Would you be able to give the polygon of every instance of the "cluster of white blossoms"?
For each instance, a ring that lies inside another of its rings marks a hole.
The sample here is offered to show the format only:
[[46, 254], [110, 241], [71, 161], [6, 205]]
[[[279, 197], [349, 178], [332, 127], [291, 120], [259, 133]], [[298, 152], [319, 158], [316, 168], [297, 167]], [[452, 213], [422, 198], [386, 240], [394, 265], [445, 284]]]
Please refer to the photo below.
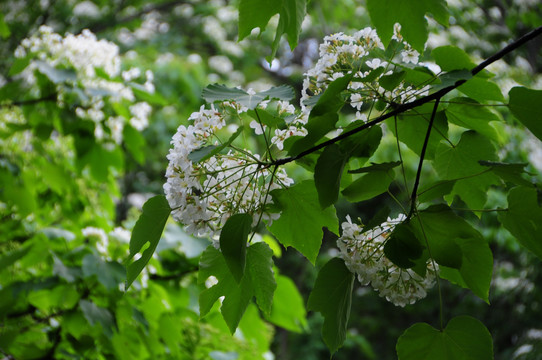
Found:
[[342, 224], [342, 235], [337, 241], [341, 257], [350, 271], [356, 274], [359, 281], [362, 285], [370, 285], [383, 297], [394, 304], [403, 307], [408, 304], [412, 304], [427, 295], [427, 290], [433, 286], [435, 281], [435, 269], [432, 261], [428, 261], [425, 278], [410, 269], [402, 269], [389, 260], [384, 253], [384, 244], [396, 226], [406, 218], [402, 213], [398, 218], [392, 219], [388, 218], [386, 222], [375, 228], [364, 232], [362, 228], [356, 224], [347, 215], [347, 221]]
[[[253, 216], [253, 226], [263, 219], [268, 222], [278, 218], [280, 214], [270, 212], [268, 207], [273, 201], [268, 191], [291, 185], [293, 181], [282, 168], [274, 171], [258, 156], [246, 149], [240, 149], [230, 145], [230, 149], [214, 154], [208, 158], [204, 157], [198, 161], [191, 155], [196, 150], [211, 146], [219, 146], [221, 141], [217, 133], [226, 126], [227, 112], [218, 110], [212, 104], [209, 110], [202, 106], [198, 112], [192, 113], [189, 119], [194, 124], [179, 127], [171, 142], [173, 146], [168, 155], [169, 164], [166, 173], [167, 181], [164, 185], [165, 194], [171, 208], [173, 218], [183, 224], [187, 233], [199, 236], [208, 236], [216, 241], [228, 218], [237, 213], [246, 213]], [[248, 110], [236, 103], [223, 103], [224, 108], [229, 108], [238, 114]]]
[[[137, 102], [131, 86], [137, 86], [150, 93], [154, 93], [153, 74], [149, 69], [144, 73], [144, 83], [136, 84], [134, 80], [143, 78], [140, 70], [135, 68], [122, 72], [118, 46], [106, 40], [98, 40], [94, 34], [88, 30], [84, 30], [78, 35], [68, 34], [64, 37], [56, 33], [49, 26], [41, 26], [36, 34], [22, 41], [15, 53], [16, 57], [23, 58], [29, 57], [31, 61], [21, 75], [30, 86], [35, 88], [37, 81], [34, 73], [37, 69], [56, 84], [57, 102], [60, 107], [70, 106], [74, 96], [79, 100], [74, 114], [79, 118], [93, 121], [95, 125], [94, 135], [99, 140], [112, 140], [118, 143], [122, 142], [123, 129], [126, 123], [140, 131], [148, 126], [148, 118], [151, 112], [151, 106], [145, 102]], [[109, 116], [114, 112], [112, 104], [116, 103], [117, 107], [123, 102], [130, 104], [127, 109], [113, 116]], [[37, 93], [38, 96], [51, 95]]]
[[382, 60], [385, 48], [375, 30], [369, 27], [350, 35], [339, 33], [326, 36], [319, 49], [320, 56], [315, 66], [305, 73], [301, 101], [301, 107], [307, 106], [307, 100], [325, 91], [331, 82], [348, 74], [353, 74], [347, 88], [350, 105], [357, 110], [356, 120], [366, 120], [366, 115], [361, 112], [362, 106], [366, 103], [380, 101], [386, 104], [399, 104], [412, 101], [419, 97], [427, 94], [428, 88], [418, 89], [401, 81], [390, 90], [383, 87], [380, 83], [383, 77], [389, 78], [394, 74], [399, 74], [402, 68], [418, 64], [420, 54], [404, 41], [400, 33], [400, 25], [396, 24], [395, 33], [392, 39], [395, 50], [387, 60]]

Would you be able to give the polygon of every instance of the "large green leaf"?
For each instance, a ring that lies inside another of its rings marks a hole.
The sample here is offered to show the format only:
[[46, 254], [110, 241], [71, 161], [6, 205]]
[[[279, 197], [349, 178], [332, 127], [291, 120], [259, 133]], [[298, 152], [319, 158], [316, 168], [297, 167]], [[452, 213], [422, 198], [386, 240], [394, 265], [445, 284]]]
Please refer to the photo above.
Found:
[[534, 90], [522, 87], [514, 87], [509, 92], [509, 107], [514, 116], [524, 125], [537, 137], [542, 140], [542, 112], [540, 109], [540, 104], [542, 104], [542, 90]]
[[160, 239], [162, 233], [168, 218], [171, 210], [165, 196], [155, 196], [147, 201], [143, 206], [143, 211], [136, 223], [133, 229], [129, 247], [130, 255], [126, 262], [129, 262], [136, 254], [140, 252], [148, 242], [149, 246], [145, 248], [139, 259], [129, 264], [126, 270], [127, 275], [126, 282], [126, 288], [128, 288], [141, 272], [152, 256]]
[[440, 331], [425, 323], [418, 323], [410, 327], [402, 334], [398, 340], [396, 348], [399, 360], [433, 360], [437, 359], [458, 360], [488, 360], [493, 359], [493, 347], [491, 335], [485, 326], [477, 319], [467, 316], [459, 316], [450, 320], [445, 329]]
[[452, 147], [447, 143], [442, 143], [438, 146], [434, 162], [434, 166], [438, 174], [442, 179], [451, 180], [457, 180], [454, 186], [452, 194], [457, 194], [472, 209], [481, 209], [487, 200], [487, 189], [493, 184], [498, 184], [499, 180], [495, 175], [490, 173], [487, 168], [480, 165], [479, 161], [493, 161], [497, 159], [495, 148], [488, 138], [480, 134], [473, 131], [466, 131], [462, 136], [458, 144]]
[[307, 306], [309, 310], [318, 311], [324, 316], [324, 323], [322, 329], [322, 335], [325, 343], [332, 354], [336, 352], [342, 345], [346, 338], [347, 325], [349, 318], [351, 306], [351, 299], [355, 275], [349, 271], [342, 259], [336, 258], [332, 258], [319, 272], [314, 287], [309, 297]]
[[476, 100], [480, 102], [489, 101], [504, 101], [504, 97], [499, 86], [495, 83], [488, 80], [482, 78], [482, 76], [478, 75], [458, 87], [458, 90], [471, 98]]
[[245, 272], [246, 259], [247, 239], [252, 227], [252, 215], [244, 213], [242, 214], [235, 214], [228, 219], [221, 230], [219, 241], [221, 250], [227, 265], [236, 281], [239, 283]]
[[203, 317], [208, 314], [213, 305], [220, 297], [225, 296], [220, 311], [231, 333], [234, 333], [251, 299], [255, 295], [259, 307], [265, 313], [270, 313], [276, 284], [272, 269], [272, 252], [266, 243], [259, 242], [247, 248], [246, 265], [246, 273], [238, 284], [227, 265], [223, 255], [211, 245], [202, 254], [199, 265], [198, 284], [204, 284], [209, 277], [214, 276], [218, 282], [209, 288], [202, 291], [199, 298], [200, 316]]
[[[398, 117], [397, 119], [393, 118], [386, 120], [386, 123], [392, 133], [399, 138], [400, 141], [409, 147], [409, 148], [418, 155], [420, 155], [429, 124], [434, 104], [427, 104], [416, 108], [410, 113]], [[436, 114], [426, 151], [425, 158], [429, 160], [433, 159], [438, 144], [448, 136], [448, 126], [446, 117], [443, 111], [436, 112]]]
[[96, 276], [98, 280], [106, 289], [111, 290], [118, 289], [119, 286], [126, 277], [126, 273], [124, 267], [116, 261], [106, 261], [100, 257], [94, 254], [86, 254], [82, 261], [82, 267], [81, 267], [84, 277]]
[[511, 232], [522, 245], [531, 251], [537, 256], [542, 259], [542, 209], [537, 202], [538, 196], [536, 189], [521, 186], [511, 189], [508, 196], [508, 210], [500, 214], [500, 218], [503, 225], [507, 230]]
[[387, 258], [393, 262], [393, 263], [402, 268], [412, 268], [417, 264], [413, 261], [421, 258], [425, 246], [420, 243], [420, 242], [412, 231], [409, 224], [402, 223], [396, 226], [389, 238], [386, 242], [384, 248], [384, 252]]
[[276, 14], [280, 14], [280, 18], [272, 48], [272, 53], [268, 60], [273, 58], [278, 48], [279, 41], [283, 34], [287, 35], [288, 41], [292, 49], [297, 46], [301, 25], [306, 14], [306, 6], [307, 0], [241, 0], [239, 7], [239, 40], [241, 40], [250, 34], [253, 28], [260, 28], [260, 32], [264, 31], [271, 17]]
[[534, 187], [533, 183], [525, 179], [522, 175], [525, 174], [532, 176], [533, 175], [529, 173], [524, 169], [529, 163], [507, 163], [487, 161], [479, 161], [480, 165], [488, 167], [492, 170], [492, 172], [506, 182], [510, 182], [515, 184], [524, 186], [529, 187]]
[[202, 91], [202, 96], [206, 101], [210, 103], [228, 101], [234, 101], [251, 109], [255, 109], [259, 103], [267, 99], [290, 100], [294, 97], [294, 91], [289, 85], [283, 85], [276, 87], [254, 94], [250, 94], [244, 90], [237, 88], [230, 88], [224, 85], [218, 84], [210, 84]]
[[304, 301], [295, 284], [289, 277], [278, 275], [276, 277], [277, 288], [274, 295], [272, 307], [270, 315], [267, 318], [268, 321], [289, 331], [298, 332], [302, 332], [307, 328], [306, 313]]
[[333, 144], [326, 147], [323, 152], [319, 157], [316, 164], [314, 174], [315, 185], [318, 192], [318, 198], [321, 208], [324, 209], [333, 204], [337, 201], [340, 187], [341, 178], [345, 165], [348, 160], [337, 144]]
[[288, 188], [271, 191], [274, 201], [281, 209], [281, 215], [279, 219], [274, 221], [269, 229], [274, 236], [286, 247], [293, 246], [313, 263], [314, 263], [319, 252], [323, 235], [323, 227], [327, 227], [331, 231], [338, 234], [339, 226], [338, 219], [334, 207], [332, 206], [322, 210], [318, 201], [318, 195], [313, 181], [307, 180]]
[[80, 300], [79, 303], [80, 308], [85, 318], [91, 326], [93, 326], [98, 323], [102, 326], [102, 330], [106, 336], [113, 336], [113, 330], [116, 326], [112, 315], [111, 314], [108, 309], [99, 307], [92, 302], [87, 300]]
[[433, 49], [431, 54], [436, 63], [440, 66], [441, 70], [443, 71], [464, 70], [462, 69], [470, 70], [476, 66], [476, 65], [465, 51], [455, 46], [451, 45], [447, 45]]
[[447, 117], [450, 122], [468, 129], [476, 131], [492, 139], [497, 140], [498, 138], [497, 133], [490, 123], [493, 121], [500, 121], [500, 118], [492, 111], [487, 107], [482, 106], [477, 102], [468, 98], [456, 98], [451, 101], [451, 103], [446, 110]]
[[[468, 223], [460, 217], [454, 214], [449, 207], [442, 205], [434, 205], [423, 211], [419, 212], [418, 218], [414, 218], [411, 223], [416, 232], [417, 238], [422, 240], [424, 245], [428, 245], [428, 251], [441, 266], [440, 276], [469, 289], [476, 295], [487, 302], [488, 298], [493, 266], [492, 254], [486, 239]], [[427, 239], [426, 243], [422, 239]]]
[[365, 174], [361, 177], [353, 182], [342, 191], [342, 194], [351, 202], [358, 202], [367, 200], [386, 192], [388, 190], [389, 186], [394, 179], [394, 171], [372, 171], [372, 172]]
[[367, 7], [371, 20], [375, 27], [382, 41], [386, 46], [390, 41], [393, 34], [393, 28], [395, 23], [400, 23], [402, 27], [401, 32], [406, 41], [412, 45], [418, 52], [423, 52], [425, 43], [428, 37], [427, 22], [425, 18], [425, 13], [431, 13], [435, 19], [440, 23], [447, 26], [449, 17], [445, 0], [419, 0], [414, 4], [401, 0], [367, 0]]

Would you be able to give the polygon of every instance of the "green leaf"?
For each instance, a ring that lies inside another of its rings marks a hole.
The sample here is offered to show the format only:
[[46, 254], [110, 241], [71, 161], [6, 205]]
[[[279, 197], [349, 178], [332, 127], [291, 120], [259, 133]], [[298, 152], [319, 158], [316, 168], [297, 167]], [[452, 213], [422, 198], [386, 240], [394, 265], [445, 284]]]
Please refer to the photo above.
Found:
[[480, 102], [491, 101], [498, 101], [503, 102], [504, 100], [500, 87], [495, 83], [482, 78], [478, 75], [465, 83], [459, 86], [457, 89], [464, 94]]
[[436, 84], [431, 87], [431, 91], [434, 92], [450, 86], [454, 86], [458, 81], [462, 81], [472, 79], [472, 73], [468, 70], [463, 69], [461, 70], [454, 70], [447, 72], [443, 74], [438, 77], [441, 83], [440, 84]]
[[271, 312], [267, 319], [270, 322], [289, 331], [296, 332], [303, 332], [307, 327], [306, 312], [303, 299], [293, 281], [288, 277], [277, 274], [276, 279], [277, 287], [274, 296]]
[[260, 33], [263, 33], [271, 17], [279, 12], [283, 1], [269, 0], [241, 0], [239, 4], [239, 13], [238, 36], [240, 41], [251, 33], [252, 29], [256, 28], [260, 28]]
[[235, 279], [239, 283], [245, 272], [246, 258], [247, 239], [252, 227], [252, 216], [249, 214], [235, 214], [228, 219], [222, 229], [220, 235], [220, 248], [227, 264]]
[[8, 73], [9, 76], [14, 76], [20, 73], [25, 69], [27, 68], [31, 61], [31, 57], [30, 55], [22, 58], [16, 58], [13, 63]]
[[135, 96], [139, 99], [154, 105], [165, 106], [169, 105], [168, 100], [163, 97], [159, 92], [150, 93], [145, 87], [140, 84], [134, 83], [130, 83], [130, 86]]
[[374, 171], [364, 175], [353, 182], [342, 191], [342, 194], [351, 202], [358, 202], [368, 200], [388, 191], [389, 186], [394, 179], [394, 171]]
[[451, 103], [446, 110], [446, 114], [449, 122], [477, 132], [495, 140], [499, 139], [497, 133], [490, 123], [493, 121], [500, 121], [500, 118], [492, 111], [488, 108], [469, 98], [456, 98], [451, 101]]
[[236, 138], [241, 134], [244, 128], [243, 126], [239, 126], [237, 129], [230, 137], [227, 141], [219, 145], [211, 145], [200, 148], [194, 150], [188, 155], [188, 159], [194, 163], [198, 163], [207, 160], [213, 156], [219, 153], [224, 149], [231, 145]]
[[145, 145], [145, 139], [138, 130], [137, 130], [128, 124], [123, 128], [123, 135], [124, 143], [134, 158], [139, 164], [143, 164], [145, 157], [144, 147]]
[[23, 246], [16, 249], [10, 251], [0, 256], [0, 268], [0, 272], [13, 264], [26, 255], [32, 249], [32, 245], [28, 245], [30, 246]]
[[282, 5], [279, 12], [280, 16], [274, 40], [272, 46], [272, 50], [271, 55], [266, 58], [270, 63], [274, 57], [279, 46], [282, 35], [286, 33], [290, 47], [293, 50], [297, 45], [302, 23], [306, 13], [307, 0], [282, 0]]
[[311, 147], [329, 132], [336, 129], [336, 123], [338, 120], [338, 116], [337, 112], [343, 107], [344, 103], [341, 93], [346, 89], [353, 75], [352, 73], [333, 81], [319, 98], [316, 104], [309, 114], [309, 118], [306, 127], [308, 134], [294, 143], [290, 149], [289, 155], [294, 156]]
[[380, 77], [379, 82], [380, 86], [386, 90], [391, 91], [395, 90], [396, 87], [402, 82], [406, 75], [406, 72], [402, 71], [398, 71], [400, 72], [395, 72], [389, 75], [385, 75]]
[[467, 53], [461, 49], [455, 46], [449, 45], [434, 48], [431, 54], [437, 65], [439, 65], [442, 71], [465, 70], [470, 70], [476, 66]]
[[537, 137], [542, 140], [542, 113], [540, 110], [540, 104], [542, 104], [542, 90], [534, 90], [522, 87], [514, 87], [509, 92], [509, 107], [513, 115]]
[[331, 231], [338, 235], [339, 225], [334, 206], [322, 210], [318, 201], [318, 195], [313, 181], [306, 180], [298, 184], [288, 188], [275, 190], [271, 192], [275, 204], [279, 206], [282, 211], [279, 219], [274, 221], [269, 228], [271, 232], [285, 247], [292, 246], [295, 248], [314, 264], [320, 248], [323, 235], [322, 227], [326, 227]]
[[168, 202], [164, 196], [156, 196], [148, 200], [143, 206], [143, 211], [133, 229], [129, 249], [130, 254], [127, 260], [128, 263], [136, 254], [140, 252], [147, 243], [150, 245], [144, 250], [139, 259], [129, 264], [126, 270], [127, 275], [126, 282], [126, 290], [129, 287], [149, 261], [153, 254], [159, 241], [164, 228], [171, 211]]
[[333, 204], [337, 201], [340, 188], [341, 177], [346, 163], [348, 159], [337, 144], [333, 144], [326, 147], [323, 152], [319, 157], [315, 167], [314, 176], [315, 185], [318, 193], [318, 198], [321, 208], [324, 209]]
[[99, 256], [92, 254], [86, 254], [82, 261], [82, 269], [84, 277], [96, 276], [98, 280], [106, 289], [111, 290], [118, 289], [119, 286], [126, 277], [126, 273], [124, 267], [119, 263], [112, 261], [105, 261]]
[[281, 118], [270, 113], [269, 111], [261, 109], [255, 109], [253, 110], [248, 110], [247, 114], [257, 121], [261, 121], [262, 124], [268, 126], [273, 127], [278, 126], [284, 123], [284, 119]]
[[79, 305], [83, 314], [85, 318], [91, 326], [93, 326], [98, 323], [101, 325], [105, 335], [109, 336], [113, 336], [113, 330], [115, 326], [114, 320], [110, 312], [105, 308], [99, 307], [93, 303], [87, 300], [80, 300]]
[[234, 333], [252, 297], [256, 296], [258, 305], [264, 313], [270, 313], [274, 290], [276, 286], [272, 269], [272, 252], [266, 244], [261, 242], [252, 245], [247, 249], [246, 264], [246, 272], [240, 283], [235, 280], [226, 263], [223, 255], [211, 245], [204, 251], [200, 259], [198, 278], [198, 284], [204, 284], [210, 276], [214, 276], [218, 282], [211, 287], [202, 291], [199, 298], [200, 316], [203, 317], [208, 314], [213, 305], [221, 296], [225, 297], [221, 307], [221, 313], [231, 333]]
[[428, 202], [435, 199], [442, 200], [443, 197], [451, 192], [454, 186], [455, 181], [447, 180], [443, 180], [430, 184], [428, 184], [427, 187], [423, 188], [418, 192], [418, 196], [417, 198], [420, 203]]
[[504, 227], [525, 247], [531, 251], [537, 256], [542, 259], [542, 226], [542, 209], [537, 202], [538, 196], [536, 189], [521, 186], [511, 189], [508, 195], [508, 211], [504, 212], [500, 214], [500, 219]]
[[507, 163], [487, 161], [479, 161], [480, 165], [489, 167], [495, 175], [499, 176], [502, 180], [516, 184], [528, 187], [534, 187], [533, 183], [523, 178], [521, 174], [525, 174], [533, 176], [524, 169], [529, 163]]
[[403, 223], [396, 226], [389, 238], [384, 245], [384, 252], [387, 258], [400, 267], [405, 269], [414, 267], [416, 264], [413, 260], [419, 259], [422, 255], [424, 247], [416, 237], [408, 225]]
[[63, 69], [59, 69], [54, 67], [47, 63], [39, 60], [33, 62], [36, 64], [36, 68], [52, 82], [56, 84], [62, 83], [68, 81], [77, 81], [77, 76], [74, 70]]
[[0, 14], [0, 36], [4, 39], [8, 39], [11, 34], [11, 32], [9, 28], [4, 19], [4, 16], [1, 12]]
[[498, 178], [494, 175], [488, 172], [488, 169], [479, 164], [479, 160], [487, 160], [492, 161], [497, 159], [495, 148], [488, 138], [473, 131], [468, 131], [463, 133], [459, 142], [455, 147], [443, 142], [438, 147], [434, 162], [434, 166], [438, 174], [442, 179], [451, 180], [456, 180], [452, 194], [457, 194], [472, 209], [481, 209], [485, 204], [487, 197], [487, 189], [493, 184], [498, 184]]
[[434, 205], [425, 210], [418, 213], [419, 217], [413, 219], [411, 223], [416, 232], [416, 236], [420, 239], [426, 239], [428, 248], [435, 261], [441, 265], [440, 276], [470, 289], [476, 295], [487, 302], [488, 298], [493, 266], [492, 254], [486, 239], [467, 222], [453, 213], [449, 207], [442, 205]]
[[289, 100], [294, 97], [294, 91], [289, 85], [283, 85], [276, 87], [274, 87], [256, 94], [250, 94], [243, 90], [238, 88], [230, 88], [224, 85], [217, 84], [213, 84], [208, 86], [202, 91], [202, 96], [206, 101], [210, 103], [228, 101], [234, 101], [251, 109], [255, 109], [260, 102], [268, 99]]
[[432, 360], [436, 359], [465, 360], [489, 360], [493, 359], [493, 347], [491, 335], [487, 329], [480, 321], [468, 316], [459, 316], [450, 320], [445, 329], [440, 331], [425, 323], [418, 323], [410, 327], [402, 334], [398, 340], [396, 348], [399, 360]]
[[[429, 124], [433, 107], [433, 104], [427, 104], [416, 108], [410, 113], [397, 117], [397, 128], [395, 123], [395, 119], [387, 119], [386, 123], [392, 133], [403, 143], [416, 154], [420, 155]], [[433, 159], [438, 144], [448, 136], [448, 126], [446, 117], [444, 111], [440, 111], [436, 113], [426, 152], [425, 158], [429, 160]]]
[[324, 323], [322, 329], [322, 335], [325, 343], [332, 354], [336, 352], [342, 345], [346, 338], [347, 325], [349, 318], [351, 306], [351, 302], [354, 280], [354, 274], [349, 271], [342, 259], [336, 258], [332, 258], [319, 272], [314, 287], [309, 297], [307, 307], [309, 310], [318, 311], [324, 316]]
[[387, 171], [392, 169], [400, 165], [401, 164], [400, 160], [395, 162], [375, 163], [371, 163], [372, 165], [365, 167], [353, 170], [348, 170], [348, 173], [352, 174], [367, 173], [373, 172], [376, 171]]
[[415, 5], [401, 0], [367, 0], [367, 8], [372, 22], [375, 26], [380, 38], [386, 47], [389, 43], [392, 36], [395, 23], [400, 23], [402, 27], [401, 32], [404, 38], [412, 47], [422, 53], [428, 36], [427, 22], [425, 18], [425, 13], [431, 13], [436, 20], [443, 25], [447, 26], [449, 17], [445, 0], [418, 0]]

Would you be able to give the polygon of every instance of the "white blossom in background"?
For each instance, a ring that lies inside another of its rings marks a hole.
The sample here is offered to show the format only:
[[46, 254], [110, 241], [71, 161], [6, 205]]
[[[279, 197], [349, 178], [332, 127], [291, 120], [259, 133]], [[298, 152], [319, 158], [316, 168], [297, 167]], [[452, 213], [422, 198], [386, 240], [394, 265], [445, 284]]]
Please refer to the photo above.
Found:
[[[171, 142], [173, 146], [168, 155], [169, 164], [166, 173], [167, 180], [163, 188], [171, 208], [173, 218], [184, 225], [187, 233], [199, 236], [208, 236], [217, 241], [222, 228], [230, 216], [239, 213], [252, 214], [254, 227], [261, 219], [270, 222], [278, 218], [280, 214], [268, 212], [267, 206], [273, 203], [268, 191], [291, 185], [293, 180], [289, 178], [283, 169], [274, 171], [261, 160], [261, 156], [246, 149], [231, 148], [225, 153], [218, 153], [203, 161], [193, 162], [190, 156], [194, 151], [212, 145], [220, 145], [220, 139], [217, 133], [230, 132], [237, 128], [237, 124], [227, 124], [227, 111], [233, 111], [238, 115], [246, 111], [246, 108], [235, 103], [224, 102], [224, 112], [212, 105], [208, 110], [203, 105], [199, 111], [191, 114], [189, 118], [192, 124], [187, 126], [181, 125], [178, 129]], [[224, 135], [225, 140], [230, 136]]]
[[351, 222], [351, 218], [347, 215], [347, 221], [342, 224], [342, 235], [337, 241], [337, 245], [340, 251], [339, 257], [343, 259], [348, 269], [357, 276], [358, 281], [363, 285], [370, 285], [383, 297], [394, 304], [403, 307], [425, 297], [428, 289], [432, 287], [435, 281], [435, 271], [432, 261], [428, 260], [425, 278], [410, 269], [402, 269], [389, 260], [384, 253], [384, 246], [389, 236], [397, 225], [405, 220], [406, 216], [402, 214], [394, 219], [388, 218], [386, 222], [373, 229], [363, 232], [363, 227]]
[[[98, 40], [96, 36], [88, 30], [83, 30], [80, 35], [67, 34], [63, 36], [56, 33], [48, 26], [41, 26], [36, 34], [22, 41], [20, 45], [16, 50], [16, 57], [21, 58], [29, 56], [33, 59], [21, 75], [33, 92], [37, 91], [36, 85], [35, 70], [47, 74], [47, 69], [53, 68], [60, 72], [73, 71], [74, 75], [52, 80], [56, 84], [57, 96], [57, 102], [60, 107], [66, 107], [68, 103], [73, 103], [70, 99], [75, 95], [80, 99], [75, 110], [75, 115], [82, 119], [91, 120], [95, 125], [94, 135], [98, 140], [122, 143], [122, 131], [127, 123], [140, 131], [147, 127], [151, 109], [150, 105], [145, 102], [136, 102], [131, 86], [138, 79], [143, 80], [142, 71], [136, 67], [121, 72], [121, 59], [118, 46], [111, 42], [104, 40]], [[126, 118], [124, 114], [114, 114], [107, 109], [111, 103], [129, 102], [128, 110], [130, 117]], [[144, 72], [144, 83], [138, 85], [150, 93], [154, 92], [153, 77], [152, 71], [148, 70]], [[44, 94], [34, 94], [39, 97]]]
[[[348, 74], [354, 74], [348, 86], [347, 91], [349, 93], [350, 105], [359, 111], [365, 103], [372, 103], [379, 100], [389, 104], [395, 103], [399, 104], [409, 102], [427, 94], [428, 88], [419, 89], [408, 85], [403, 81], [391, 91], [386, 90], [380, 86], [379, 82], [382, 77], [401, 71], [403, 67], [408, 67], [414, 65], [425, 65], [418, 62], [420, 54], [404, 41], [400, 33], [400, 25], [396, 24], [393, 39], [397, 47], [395, 56], [387, 61], [381, 60], [381, 53], [385, 49], [375, 30], [369, 27], [350, 35], [339, 33], [326, 36], [323, 43], [319, 45], [319, 59], [315, 65], [305, 73], [301, 101], [302, 108], [311, 108], [306, 102], [313, 96], [323, 93], [331, 82]], [[372, 73], [379, 70], [378, 76], [369, 81], [363, 80]]]

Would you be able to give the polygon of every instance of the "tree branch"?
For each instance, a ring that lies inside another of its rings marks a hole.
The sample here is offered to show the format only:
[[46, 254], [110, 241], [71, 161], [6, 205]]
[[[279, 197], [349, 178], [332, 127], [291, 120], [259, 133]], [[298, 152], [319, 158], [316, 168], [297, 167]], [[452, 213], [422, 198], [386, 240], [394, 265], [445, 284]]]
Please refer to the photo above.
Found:
[[[391, 111], [380, 116], [364, 124], [359, 127], [343, 133], [334, 138], [314, 146], [294, 156], [278, 159], [270, 165], [282, 165], [299, 159], [303, 157], [355, 134], [382, 122], [387, 119], [395, 116], [432, 101], [439, 100], [444, 96], [469, 80], [462, 79], [453, 84], [434, 93], [421, 98], [417, 99], [412, 102], [400, 105]], [[474, 76], [494, 62], [501, 59], [506, 55], [533, 39], [542, 34], [542, 26], [531, 31], [488, 58], [472, 69], [470, 73]]]

